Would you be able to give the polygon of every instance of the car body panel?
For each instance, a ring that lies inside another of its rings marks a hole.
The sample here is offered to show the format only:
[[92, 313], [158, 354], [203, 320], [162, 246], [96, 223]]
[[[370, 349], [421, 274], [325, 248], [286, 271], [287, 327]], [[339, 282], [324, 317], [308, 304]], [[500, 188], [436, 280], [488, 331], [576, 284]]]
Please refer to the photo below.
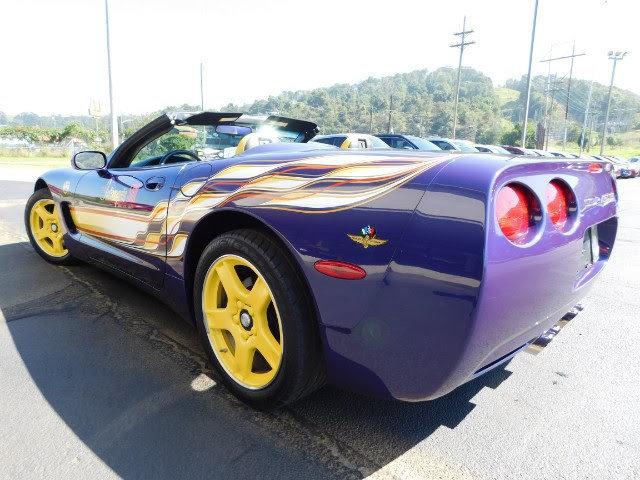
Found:
[[[187, 318], [191, 318], [190, 255], [194, 234], [222, 215], [241, 215], [261, 224], [287, 249], [309, 288], [316, 310], [328, 379], [333, 384], [374, 395], [412, 401], [439, 397], [513, 354], [540, 335], [586, 294], [611, 252], [617, 227], [615, 190], [608, 163], [596, 172], [588, 170], [592, 160], [532, 159], [486, 154], [438, 153], [398, 150], [337, 150], [308, 144], [265, 144], [236, 157], [179, 164], [145, 171], [108, 171], [126, 178], [103, 180], [98, 172], [83, 172], [71, 169], [50, 171], [41, 178], [69, 216], [65, 242], [72, 254], [109, 268], [145, 287]], [[492, 201], [500, 187], [512, 181], [524, 184], [543, 200], [548, 181], [561, 178], [575, 193], [578, 205], [569, 230], [557, 232], [544, 214], [532, 244], [517, 246], [508, 241], [498, 228]], [[315, 261], [328, 259], [352, 263], [364, 268], [367, 276], [360, 280], [341, 280], [324, 275], [314, 269]], [[592, 265], [581, 265], [583, 237], [597, 224], [601, 253]], [[153, 175], [163, 175], [167, 191], [155, 196], [133, 191]], [[371, 226], [381, 243], [374, 247], [354, 240]], [[88, 231], [80, 211], [90, 207], [92, 232]], [[103, 236], [116, 230], [121, 238]], [[109, 193], [116, 183], [118, 193]]]

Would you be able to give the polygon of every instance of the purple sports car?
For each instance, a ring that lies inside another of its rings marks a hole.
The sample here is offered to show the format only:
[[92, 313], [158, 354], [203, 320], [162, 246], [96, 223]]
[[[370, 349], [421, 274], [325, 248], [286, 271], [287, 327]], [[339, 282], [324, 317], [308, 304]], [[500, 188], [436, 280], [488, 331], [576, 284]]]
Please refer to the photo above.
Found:
[[38, 179], [25, 211], [25, 222], [33, 248], [50, 263], [88, 262], [110, 271], [158, 296], [179, 314], [196, 325], [209, 358], [227, 387], [244, 401], [262, 409], [291, 403], [327, 382], [372, 395], [411, 401], [433, 399], [501, 364], [548, 332], [586, 295], [611, 254], [617, 230], [617, 193], [608, 162], [555, 158], [523, 158], [474, 153], [385, 150], [343, 150], [308, 142], [317, 132], [316, 124], [284, 117], [202, 112], [161, 116], [132, 135], [112, 153], [80, 152], [73, 157], [72, 167], [50, 171]]

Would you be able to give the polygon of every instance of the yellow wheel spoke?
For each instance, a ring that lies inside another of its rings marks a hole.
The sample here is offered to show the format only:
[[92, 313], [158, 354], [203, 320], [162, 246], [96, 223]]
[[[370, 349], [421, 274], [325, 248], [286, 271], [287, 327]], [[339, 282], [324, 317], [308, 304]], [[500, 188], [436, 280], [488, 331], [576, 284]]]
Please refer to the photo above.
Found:
[[258, 277], [251, 290], [247, 299], [247, 303], [251, 306], [256, 313], [265, 313], [268, 306], [271, 301], [271, 296], [266, 281], [262, 277]]
[[249, 293], [247, 289], [240, 280], [235, 270], [233, 261], [224, 261], [215, 267], [218, 275], [228, 297], [234, 302], [238, 300], [246, 300]]
[[42, 220], [45, 221], [48, 219], [51, 219], [51, 214], [46, 210], [45, 206], [41, 204], [42, 205], [37, 205], [34, 209], [35, 214]]
[[53, 251], [59, 255], [63, 255], [65, 250], [61, 240], [56, 240], [51, 242], [53, 242]]
[[279, 365], [282, 354], [281, 347], [268, 329], [261, 329], [259, 333], [256, 336], [256, 348], [264, 358], [272, 369], [277, 369]]
[[234, 355], [237, 373], [241, 378], [246, 379], [252, 374], [252, 366], [255, 350], [248, 342], [241, 341], [236, 343], [235, 354]]
[[34, 236], [37, 240], [42, 240], [49, 237], [49, 235], [44, 229], [40, 229], [32, 232]]
[[208, 323], [210, 329], [225, 330], [231, 331], [235, 330], [236, 324], [233, 322], [232, 313], [229, 308], [213, 308], [206, 311], [206, 316]]

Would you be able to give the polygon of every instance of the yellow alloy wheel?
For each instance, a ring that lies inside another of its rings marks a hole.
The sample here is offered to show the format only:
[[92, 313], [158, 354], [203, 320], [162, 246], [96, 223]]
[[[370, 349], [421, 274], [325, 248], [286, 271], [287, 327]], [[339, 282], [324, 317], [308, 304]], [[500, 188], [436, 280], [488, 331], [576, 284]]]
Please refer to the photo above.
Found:
[[35, 202], [31, 209], [29, 217], [30, 230], [33, 237], [38, 246], [47, 254], [52, 257], [61, 258], [66, 256], [68, 252], [64, 245], [63, 238], [63, 232], [58, 208], [54, 201], [50, 199], [42, 199]]
[[270, 384], [277, 374], [281, 364], [283, 353], [283, 342], [282, 327], [277, 307], [272, 293], [266, 281], [254, 265], [244, 258], [234, 255], [223, 255], [213, 262], [205, 277], [202, 296], [202, 308], [209, 341], [217, 359], [228, 375], [237, 383], [248, 389], [261, 389]]

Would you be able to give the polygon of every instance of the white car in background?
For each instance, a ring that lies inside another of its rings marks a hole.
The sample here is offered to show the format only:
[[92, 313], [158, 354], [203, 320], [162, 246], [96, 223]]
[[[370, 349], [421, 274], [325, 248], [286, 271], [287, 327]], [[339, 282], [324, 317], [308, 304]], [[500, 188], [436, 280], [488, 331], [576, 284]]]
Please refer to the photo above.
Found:
[[513, 155], [513, 154], [501, 146], [493, 145], [475, 144], [474, 146], [478, 151], [486, 153], [491, 153], [509, 155]]

